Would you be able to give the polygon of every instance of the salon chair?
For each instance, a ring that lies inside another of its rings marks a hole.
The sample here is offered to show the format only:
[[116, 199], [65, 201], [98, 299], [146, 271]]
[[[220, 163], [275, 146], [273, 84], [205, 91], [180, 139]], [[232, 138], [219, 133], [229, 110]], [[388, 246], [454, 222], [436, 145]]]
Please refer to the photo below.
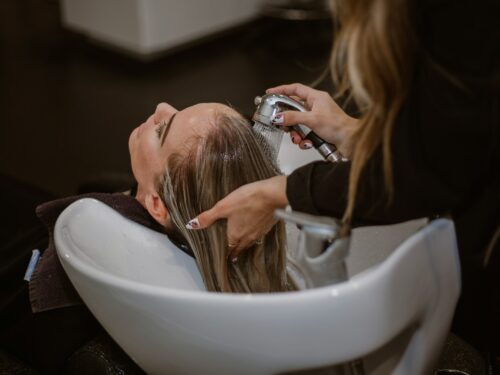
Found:
[[180, 251], [163, 235], [144, 228], [124, 218], [104, 204], [90, 198], [76, 202], [62, 213], [56, 225], [55, 238], [59, 257], [70, 279], [92, 312], [114, 339], [148, 374], [188, 373], [270, 374], [329, 367], [361, 361], [363, 369], [368, 374], [416, 374], [433, 372], [447, 336], [460, 288], [460, 273], [453, 223], [444, 219], [435, 220], [404, 241], [386, 260], [355, 275], [347, 282], [311, 290], [267, 295], [232, 295], [206, 292], [194, 260]]

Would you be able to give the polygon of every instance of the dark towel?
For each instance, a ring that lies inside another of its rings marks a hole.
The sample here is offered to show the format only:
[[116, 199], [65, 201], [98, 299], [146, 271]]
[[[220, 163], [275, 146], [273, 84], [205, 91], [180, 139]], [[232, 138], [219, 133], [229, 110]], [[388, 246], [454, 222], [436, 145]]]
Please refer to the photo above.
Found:
[[[58, 308], [82, 304], [81, 300], [64, 271], [56, 253], [53, 237], [53, 232], [56, 221], [61, 212], [72, 203], [83, 198], [94, 198], [106, 204], [127, 218], [158, 232], [165, 232], [164, 228], [152, 218], [144, 207], [133, 197], [119, 193], [114, 194], [98, 193], [93, 193], [69, 197], [48, 202], [38, 206], [36, 211], [37, 215], [47, 228], [49, 236], [49, 243], [40, 260], [32, 276], [29, 286], [30, 301], [33, 313], [40, 312]], [[181, 250], [190, 253], [185, 248]]]

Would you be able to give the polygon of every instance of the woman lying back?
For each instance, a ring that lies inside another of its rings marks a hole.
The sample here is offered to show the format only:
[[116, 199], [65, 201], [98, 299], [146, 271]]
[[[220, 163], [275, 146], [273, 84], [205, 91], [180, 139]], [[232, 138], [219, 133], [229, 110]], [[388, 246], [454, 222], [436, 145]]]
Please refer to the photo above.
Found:
[[179, 238], [188, 244], [195, 256], [206, 286], [209, 291], [234, 292], [272, 292], [293, 289], [286, 272], [286, 242], [285, 229], [282, 223], [276, 224], [270, 232], [260, 239], [256, 239], [252, 246], [236, 262], [228, 257], [231, 250], [227, 238], [226, 220], [220, 221], [207, 229], [195, 231], [185, 229], [185, 224], [191, 217], [211, 207], [228, 194], [242, 185], [274, 176], [278, 174], [277, 168], [264, 152], [262, 146], [254, 135], [250, 125], [240, 114], [226, 106], [214, 103], [200, 104], [178, 111], [165, 103], [161, 103], [147, 121], [132, 132], [129, 141], [132, 169], [138, 183], [137, 198], [154, 218], [165, 227], [169, 235]]

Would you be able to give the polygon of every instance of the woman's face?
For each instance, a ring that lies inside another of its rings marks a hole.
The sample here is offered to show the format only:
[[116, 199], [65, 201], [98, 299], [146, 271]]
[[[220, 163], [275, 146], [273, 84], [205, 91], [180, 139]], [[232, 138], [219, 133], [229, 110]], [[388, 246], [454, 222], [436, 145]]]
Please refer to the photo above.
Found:
[[129, 146], [132, 171], [138, 184], [138, 190], [149, 192], [155, 191], [157, 178], [163, 174], [169, 156], [173, 153], [182, 153], [192, 136], [202, 136], [213, 126], [216, 113], [223, 113], [240, 116], [237, 112], [224, 105], [216, 103], [204, 103], [195, 105], [179, 111], [167, 103], [160, 103], [153, 114], [142, 124], [133, 130], [129, 138]]

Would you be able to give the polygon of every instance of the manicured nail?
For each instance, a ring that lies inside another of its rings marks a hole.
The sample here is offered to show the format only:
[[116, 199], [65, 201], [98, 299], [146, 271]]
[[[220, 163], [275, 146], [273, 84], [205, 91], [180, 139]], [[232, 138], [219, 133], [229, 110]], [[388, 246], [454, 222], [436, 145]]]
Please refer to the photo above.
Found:
[[194, 218], [187, 223], [185, 227], [188, 229], [198, 229], [200, 225], [199, 222], [198, 218]]
[[308, 143], [305, 143], [303, 147], [306, 149], [311, 149], [313, 147], [312, 144], [307, 142]]
[[284, 121], [284, 117], [282, 113], [278, 113], [274, 115], [272, 119], [271, 118], [272, 123], [277, 124], [282, 124]]

